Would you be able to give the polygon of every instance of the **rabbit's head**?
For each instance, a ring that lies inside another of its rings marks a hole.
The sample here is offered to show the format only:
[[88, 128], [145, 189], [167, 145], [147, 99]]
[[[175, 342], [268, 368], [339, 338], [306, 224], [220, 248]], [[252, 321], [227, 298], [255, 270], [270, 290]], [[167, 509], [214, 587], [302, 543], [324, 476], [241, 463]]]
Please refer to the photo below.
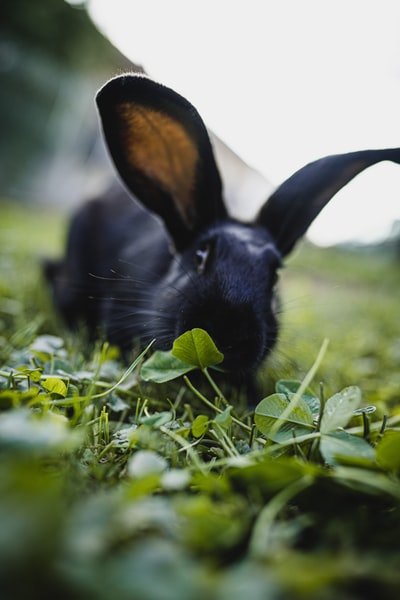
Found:
[[275, 287], [278, 272], [283, 260], [332, 196], [363, 169], [381, 160], [400, 162], [400, 150], [371, 150], [328, 157], [309, 164], [281, 185], [266, 202], [253, 223], [243, 223], [229, 217], [224, 200], [221, 180], [206, 127], [196, 110], [188, 101], [170, 89], [142, 75], [124, 75], [111, 80], [98, 92], [97, 101], [106, 141], [115, 164], [125, 184], [144, 206], [162, 219], [169, 237], [173, 255], [166, 273], [152, 294], [151, 311], [159, 317], [153, 320], [149, 337], [158, 337], [159, 347], [170, 347], [174, 339], [186, 330], [197, 327], [207, 330], [225, 356], [225, 366], [235, 380], [245, 376], [255, 369], [272, 348], [277, 338], [277, 301]]
[[274, 345], [277, 337], [277, 302], [275, 291], [278, 270], [281, 265], [281, 256], [267, 230], [238, 223], [234, 221], [225, 220], [206, 227], [197, 234], [195, 240], [174, 259], [152, 306], [164, 319], [159, 322], [162, 333], [164, 323], [170, 323], [169, 336], [161, 338], [164, 347], [170, 347], [176, 336], [195, 327], [200, 327], [208, 331], [225, 357], [224, 368], [231, 374], [230, 379], [240, 379], [257, 366]]

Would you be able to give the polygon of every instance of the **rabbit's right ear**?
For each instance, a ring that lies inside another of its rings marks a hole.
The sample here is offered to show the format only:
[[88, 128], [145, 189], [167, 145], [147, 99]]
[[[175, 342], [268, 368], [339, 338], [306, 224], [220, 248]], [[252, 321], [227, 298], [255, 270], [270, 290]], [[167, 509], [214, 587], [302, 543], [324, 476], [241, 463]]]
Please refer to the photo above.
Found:
[[195, 233], [212, 222], [227, 216], [222, 197], [222, 184], [207, 131], [201, 118], [194, 107], [184, 98], [172, 90], [142, 75], [130, 74], [111, 79], [98, 93], [96, 99], [108, 148], [119, 172], [126, 185], [143, 204], [162, 218], [177, 248], [182, 249], [192, 241]]
[[335, 155], [325, 157], [308, 164], [296, 172], [288, 179], [280, 185], [263, 206], [256, 220], [258, 224], [267, 228], [274, 238], [278, 248], [283, 256], [287, 255], [292, 249], [295, 244], [306, 232], [310, 225], [320, 212], [338, 191], [348, 183], [358, 174], [365, 169], [381, 161], [389, 160], [400, 164], [400, 148], [367, 150]]

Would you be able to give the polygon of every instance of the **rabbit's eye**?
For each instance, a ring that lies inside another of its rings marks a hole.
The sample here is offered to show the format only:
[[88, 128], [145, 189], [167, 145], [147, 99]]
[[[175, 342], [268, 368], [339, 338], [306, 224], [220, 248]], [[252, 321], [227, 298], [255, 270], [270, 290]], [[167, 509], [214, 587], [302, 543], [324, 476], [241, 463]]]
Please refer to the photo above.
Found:
[[197, 249], [195, 253], [195, 262], [197, 270], [199, 274], [202, 274], [205, 270], [211, 247], [209, 244], [205, 244]]

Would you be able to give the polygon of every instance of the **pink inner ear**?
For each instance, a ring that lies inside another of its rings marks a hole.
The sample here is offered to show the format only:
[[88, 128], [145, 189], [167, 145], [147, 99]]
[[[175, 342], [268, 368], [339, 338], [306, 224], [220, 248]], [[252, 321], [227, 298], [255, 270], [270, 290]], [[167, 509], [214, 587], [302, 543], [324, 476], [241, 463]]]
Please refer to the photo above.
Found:
[[196, 169], [199, 159], [197, 148], [190, 137], [180, 123], [163, 113], [134, 103], [124, 103], [118, 106], [118, 116], [121, 122], [123, 134], [122, 146], [127, 164], [135, 171], [139, 171], [156, 186], [166, 192], [173, 200], [182, 217], [190, 228], [193, 224], [193, 213], [195, 209], [193, 202], [193, 192], [195, 188]]

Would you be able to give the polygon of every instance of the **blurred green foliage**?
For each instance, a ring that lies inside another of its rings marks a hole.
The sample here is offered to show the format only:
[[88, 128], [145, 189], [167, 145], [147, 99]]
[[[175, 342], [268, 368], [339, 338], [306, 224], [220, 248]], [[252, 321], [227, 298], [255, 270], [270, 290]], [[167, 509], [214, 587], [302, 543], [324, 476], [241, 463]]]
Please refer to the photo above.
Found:
[[112, 45], [107, 42], [94, 26], [83, 4], [72, 6], [64, 0], [13, 0], [8, 2], [3, 2], [1, 8], [1, 26], [2, 36], [13, 40], [34, 52], [39, 52], [42, 56], [57, 62], [62, 66], [80, 70], [99, 68], [99, 52], [103, 59], [117, 62], [121, 60], [121, 55]]
[[64, 0], [9, 0], [0, 4], [0, 71], [1, 75], [0, 98], [0, 194], [17, 200], [71, 202], [83, 195], [81, 173], [84, 168], [86, 182], [93, 176], [89, 168], [97, 172], [103, 165], [98, 154], [99, 134], [93, 99], [96, 91], [106, 80], [122, 70], [138, 69], [112, 45], [96, 28], [90, 19], [84, 6], [72, 6]]
[[315, 349], [325, 337], [330, 340], [327, 359], [321, 368], [320, 376], [331, 393], [352, 383], [361, 384], [365, 398], [372, 404], [382, 401], [395, 404], [399, 400], [400, 372], [398, 368], [400, 356], [400, 322], [397, 316], [400, 296], [400, 271], [398, 263], [393, 255], [371, 249], [352, 251], [341, 249], [317, 249], [305, 245], [289, 261], [283, 275], [282, 313], [284, 328], [276, 359], [279, 369], [285, 369], [284, 363], [288, 357], [289, 364], [298, 366], [304, 371], [304, 356], [315, 354]]

